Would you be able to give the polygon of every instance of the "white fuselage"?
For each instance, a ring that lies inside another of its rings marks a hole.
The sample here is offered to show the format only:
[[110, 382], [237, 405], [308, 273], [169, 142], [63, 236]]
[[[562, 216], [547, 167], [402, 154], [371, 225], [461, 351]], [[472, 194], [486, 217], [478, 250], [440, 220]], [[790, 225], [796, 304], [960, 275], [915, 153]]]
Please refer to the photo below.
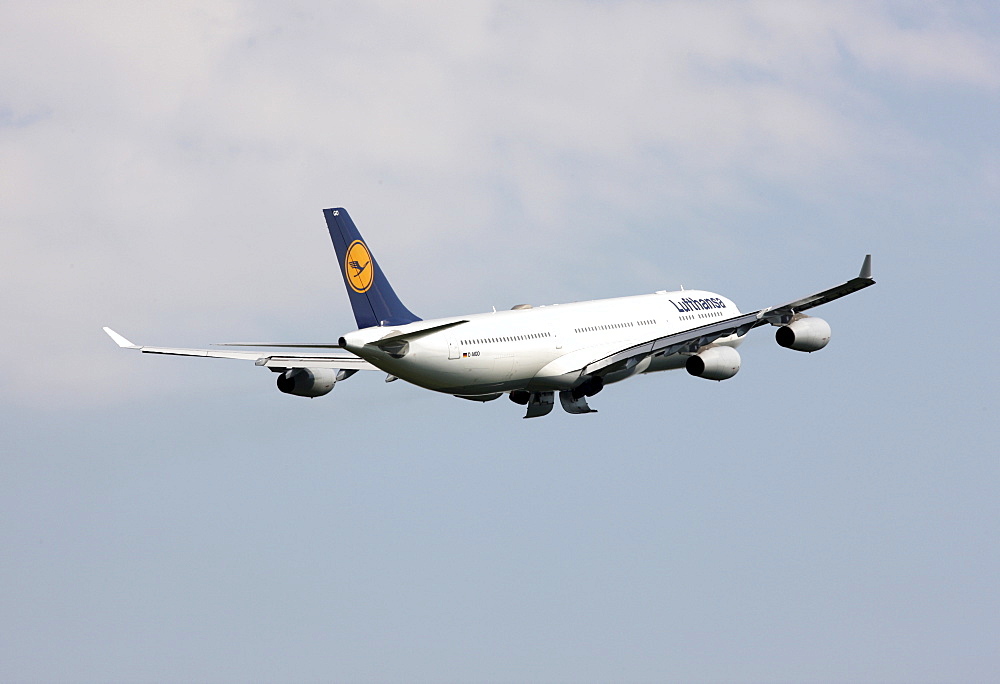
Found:
[[[544, 306], [420, 321], [402, 326], [365, 328], [343, 336], [344, 347], [389, 374], [428, 389], [463, 396], [474, 396], [515, 390], [548, 391], [569, 389], [580, 381], [580, 369], [589, 363], [629, 346], [740, 314], [732, 300], [711, 292], [690, 290]], [[406, 352], [398, 359], [372, 344], [381, 339], [457, 321], [468, 321], [450, 328], [410, 340]], [[616, 382], [636, 374], [683, 367], [687, 356], [678, 354], [651, 358], [627, 371], [607, 375], [605, 382]], [[736, 347], [743, 339], [732, 336], [715, 342]]]

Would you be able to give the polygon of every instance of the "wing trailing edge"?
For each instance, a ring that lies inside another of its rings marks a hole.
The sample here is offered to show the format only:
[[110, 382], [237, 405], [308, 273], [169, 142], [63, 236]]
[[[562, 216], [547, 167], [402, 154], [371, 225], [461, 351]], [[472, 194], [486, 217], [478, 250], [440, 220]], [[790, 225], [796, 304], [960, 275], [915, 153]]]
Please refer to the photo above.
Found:
[[254, 361], [256, 365], [272, 368], [325, 368], [351, 370], [379, 370], [366, 361], [349, 352], [343, 352], [337, 355], [327, 354], [275, 354], [258, 351], [237, 351], [209, 349], [175, 348], [137, 345], [110, 328], [104, 326], [104, 330], [119, 347], [136, 350], [143, 353], [195, 357], [219, 358]]

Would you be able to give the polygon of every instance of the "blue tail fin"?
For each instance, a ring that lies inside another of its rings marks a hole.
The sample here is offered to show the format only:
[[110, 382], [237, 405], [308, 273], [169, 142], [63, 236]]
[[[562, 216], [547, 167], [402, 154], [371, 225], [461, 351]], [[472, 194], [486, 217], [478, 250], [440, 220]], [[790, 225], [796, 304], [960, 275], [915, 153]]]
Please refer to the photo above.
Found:
[[402, 304], [375, 260], [346, 210], [342, 208], [330, 208], [323, 211], [330, 232], [359, 329], [383, 325], [401, 325], [421, 320]]

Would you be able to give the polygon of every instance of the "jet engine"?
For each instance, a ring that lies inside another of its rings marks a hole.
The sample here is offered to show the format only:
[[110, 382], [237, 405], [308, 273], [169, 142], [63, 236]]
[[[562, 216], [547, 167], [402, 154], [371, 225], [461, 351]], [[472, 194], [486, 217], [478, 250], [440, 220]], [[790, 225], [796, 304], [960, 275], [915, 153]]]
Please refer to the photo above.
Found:
[[825, 320], [815, 317], [802, 317], [778, 328], [775, 334], [776, 341], [780, 346], [798, 351], [813, 352], [823, 348], [828, 344], [831, 336], [831, 328]]
[[731, 347], [725, 346], [719, 346], [706, 349], [696, 355], [688, 357], [685, 366], [690, 375], [720, 381], [735, 376], [741, 368], [741, 359], [739, 353]]
[[281, 373], [277, 379], [277, 387], [283, 393], [313, 398], [327, 394], [333, 389], [336, 382], [336, 371], [332, 369], [320, 368], [292, 368]]

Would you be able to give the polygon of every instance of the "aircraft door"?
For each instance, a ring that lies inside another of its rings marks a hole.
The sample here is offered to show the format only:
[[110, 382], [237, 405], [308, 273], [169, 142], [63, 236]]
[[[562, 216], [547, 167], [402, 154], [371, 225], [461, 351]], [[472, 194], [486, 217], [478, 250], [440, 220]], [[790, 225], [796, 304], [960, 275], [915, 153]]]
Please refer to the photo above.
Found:
[[448, 338], [448, 359], [457, 359], [461, 358], [460, 346], [458, 342], [455, 338]]

